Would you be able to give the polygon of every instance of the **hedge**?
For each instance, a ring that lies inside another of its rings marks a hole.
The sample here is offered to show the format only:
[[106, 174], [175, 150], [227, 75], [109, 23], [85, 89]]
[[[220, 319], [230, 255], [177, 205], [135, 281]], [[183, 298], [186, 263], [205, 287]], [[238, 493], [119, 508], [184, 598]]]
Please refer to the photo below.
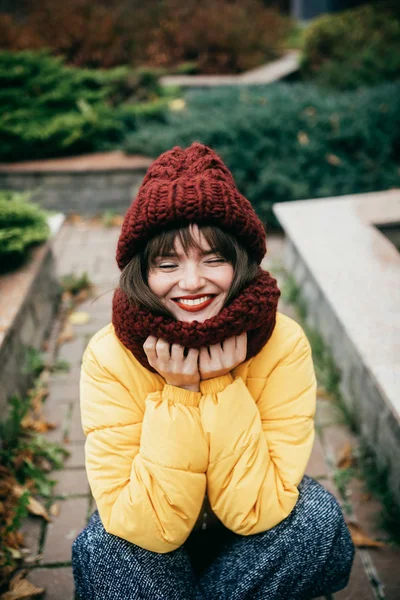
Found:
[[371, 86], [400, 79], [400, 8], [398, 0], [386, 1], [362, 6], [336, 14], [328, 14], [314, 20], [304, 33], [303, 54], [301, 64], [301, 75], [313, 79], [320, 84], [339, 89], [354, 89], [361, 86]]
[[25, 194], [8, 191], [0, 191], [0, 272], [4, 273], [17, 267], [27, 258], [30, 249], [33, 245], [45, 242], [49, 238], [50, 232], [46, 217], [47, 213], [35, 204], [29, 201], [29, 195]]
[[380, 190], [400, 185], [400, 102], [400, 84], [388, 84], [380, 87], [343, 93], [329, 93], [309, 84], [280, 84], [260, 87], [230, 88], [188, 92], [182, 110], [168, 113], [166, 123], [143, 127], [128, 137], [125, 147], [127, 152], [144, 154], [154, 157], [175, 145], [186, 147], [196, 140], [211, 146], [221, 155], [232, 172], [239, 188], [253, 204], [260, 217], [272, 225], [277, 225], [271, 209], [272, 203]]
[[135, 129], [139, 118], [148, 120], [161, 118], [171, 96], [161, 90], [157, 80], [161, 72], [144, 69], [131, 70], [126, 67], [119, 67], [108, 71], [72, 68], [64, 65], [62, 59], [51, 56], [47, 50], [37, 52], [26, 51], [17, 53], [0, 52], [0, 137], [2, 141], [0, 148], [0, 161], [11, 161], [72, 155], [115, 147], [122, 141], [127, 131]]

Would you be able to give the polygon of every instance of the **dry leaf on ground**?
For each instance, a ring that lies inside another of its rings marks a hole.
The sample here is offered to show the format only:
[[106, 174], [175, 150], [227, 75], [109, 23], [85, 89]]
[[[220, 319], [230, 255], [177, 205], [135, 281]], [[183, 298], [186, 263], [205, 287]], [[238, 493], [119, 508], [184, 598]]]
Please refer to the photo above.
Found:
[[58, 337], [57, 341], [57, 345], [58, 347], [65, 343], [74, 339], [75, 335], [72, 325], [70, 321], [66, 320], [66, 321], [63, 328]]
[[352, 446], [350, 442], [346, 442], [339, 454], [337, 461], [337, 467], [345, 469], [355, 466], [356, 460], [353, 454], [353, 450]]
[[52, 504], [49, 511], [51, 516], [56, 517], [58, 517], [60, 513], [61, 509], [61, 505], [60, 502], [55, 502], [57, 503]]
[[35, 415], [38, 416], [41, 412], [43, 405], [43, 401], [48, 395], [49, 391], [47, 386], [43, 383], [42, 387], [38, 388], [32, 395], [30, 403], [31, 403], [31, 407]]
[[77, 304], [81, 303], [85, 301], [90, 297], [91, 291], [91, 290], [86, 288], [81, 290], [75, 295], [74, 299]]
[[90, 314], [86, 312], [78, 312], [80, 311], [72, 313], [69, 317], [69, 320], [71, 324], [78, 325], [82, 325], [87, 323], [90, 319]]
[[385, 545], [384, 543], [373, 539], [368, 536], [361, 528], [357, 523], [352, 522], [348, 522], [347, 524], [349, 528], [353, 542], [357, 547], [384, 547]]
[[80, 215], [76, 213], [70, 213], [66, 218], [66, 223], [71, 224], [80, 223], [83, 221], [83, 217]]
[[323, 387], [318, 387], [317, 390], [316, 395], [317, 393], [317, 398], [322, 399], [324, 399], [332, 401], [335, 398]]
[[[37, 516], [41, 516], [42, 517], [49, 522], [52, 522], [45, 507], [37, 500], [31, 496], [30, 496], [28, 505], [27, 506], [29, 512]], [[22, 494], [27, 490], [22, 487], [18, 485], [13, 485], [13, 493], [18, 497], [22, 496]]]
[[27, 599], [43, 594], [45, 588], [39, 588], [24, 578], [27, 572], [26, 570], [21, 571], [14, 575], [10, 582], [9, 587], [9, 591], [5, 592], [1, 597], [0, 600], [20, 600]]

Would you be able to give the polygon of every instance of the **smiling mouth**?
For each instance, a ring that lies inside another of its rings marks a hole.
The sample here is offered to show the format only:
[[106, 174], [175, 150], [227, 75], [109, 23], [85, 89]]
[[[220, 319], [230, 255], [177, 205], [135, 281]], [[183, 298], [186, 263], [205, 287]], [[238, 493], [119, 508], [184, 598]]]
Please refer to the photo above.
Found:
[[211, 295], [206, 295], [193, 299], [187, 299], [181, 298], [173, 299], [174, 302], [182, 309], [189, 312], [197, 312], [204, 309], [211, 304], [215, 297]]

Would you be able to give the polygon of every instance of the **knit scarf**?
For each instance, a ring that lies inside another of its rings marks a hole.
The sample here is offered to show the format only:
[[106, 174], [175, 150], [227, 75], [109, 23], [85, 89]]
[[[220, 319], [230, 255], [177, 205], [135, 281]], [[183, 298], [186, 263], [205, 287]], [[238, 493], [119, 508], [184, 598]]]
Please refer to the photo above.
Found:
[[277, 305], [280, 294], [276, 280], [267, 272], [260, 269], [259, 273], [246, 288], [215, 316], [203, 322], [194, 321], [190, 322], [178, 321], [172, 318], [153, 314], [149, 309], [141, 308], [129, 301], [127, 295], [118, 287], [114, 292], [112, 309], [112, 321], [118, 338], [124, 346], [128, 348], [143, 366], [152, 372], [157, 372], [148, 362], [142, 346], [149, 335], [160, 338], [171, 344], [179, 344], [187, 348], [201, 348], [220, 343], [229, 338], [247, 332], [247, 360], [257, 355], [269, 339], [275, 326]]

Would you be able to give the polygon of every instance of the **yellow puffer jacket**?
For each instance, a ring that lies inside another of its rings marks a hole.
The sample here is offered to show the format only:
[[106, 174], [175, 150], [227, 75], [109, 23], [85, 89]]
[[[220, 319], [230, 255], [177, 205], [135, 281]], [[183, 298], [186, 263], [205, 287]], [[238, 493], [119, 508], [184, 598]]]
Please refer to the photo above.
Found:
[[192, 392], [166, 384], [162, 377], [145, 369], [116, 337], [112, 324], [107, 325], [92, 338], [84, 354], [81, 375], [81, 412], [86, 441], [86, 465], [89, 482], [104, 526], [107, 531], [151, 551], [165, 553], [174, 550], [184, 543], [197, 521], [206, 491], [213, 511], [226, 527], [242, 535], [256, 534], [273, 527], [290, 514], [298, 497], [297, 487], [305, 471], [313, 445], [316, 383], [309, 343], [301, 327], [290, 318], [278, 313], [275, 329], [270, 339], [258, 355], [236, 367], [230, 374], [201, 382], [199, 392]]

